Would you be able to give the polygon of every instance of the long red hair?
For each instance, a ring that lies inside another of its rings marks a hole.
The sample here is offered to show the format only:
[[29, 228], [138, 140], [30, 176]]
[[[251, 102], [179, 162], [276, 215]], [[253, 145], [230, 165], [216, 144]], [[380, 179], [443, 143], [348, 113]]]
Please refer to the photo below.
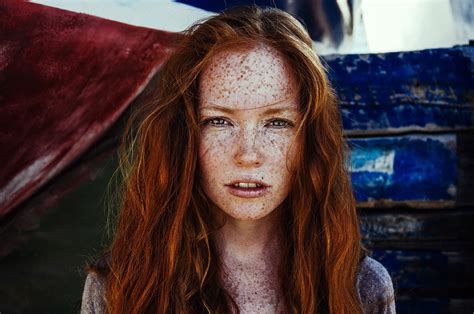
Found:
[[349, 175], [346, 168], [349, 151], [342, 132], [342, 125], [336, 97], [328, 81], [324, 67], [312, 48], [312, 41], [306, 30], [296, 18], [279, 9], [245, 6], [231, 9], [194, 25], [184, 32], [183, 39], [177, 43], [176, 50], [160, 71], [153, 99], [142, 106], [134, 113], [127, 126], [120, 149], [121, 189], [117, 192], [120, 197], [119, 211], [105, 268], [92, 267], [88, 270], [102, 273], [106, 279], [107, 312], [112, 313], [230, 313], [232, 308], [238, 312], [238, 307], [219, 281], [220, 265], [213, 233], [219, 228], [212, 214], [212, 204], [199, 185], [197, 163], [199, 136], [197, 113], [199, 76], [212, 57], [223, 50], [250, 47], [258, 43], [265, 43], [280, 51], [290, 64], [298, 81], [302, 118], [297, 133], [302, 142], [302, 150], [297, 153], [296, 168], [291, 191], [284, 203], [281, 230], [283, 241], [283, 256], [279, 264], [279, 277], [288, 313], [361, 313], [362, 309], [355, 285], [356, 273], [363, 254], [355, 203]]

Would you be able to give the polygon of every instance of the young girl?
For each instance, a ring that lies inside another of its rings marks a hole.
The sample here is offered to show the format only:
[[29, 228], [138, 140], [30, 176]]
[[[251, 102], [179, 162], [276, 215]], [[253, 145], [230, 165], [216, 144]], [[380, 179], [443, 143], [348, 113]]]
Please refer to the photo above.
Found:
[[161, 70], [154, 100], [143, 106], [127, 128], [121, 165], [124, 175], [121, 206], [113, 242], [108, 253], [99, 261], [89, 267], [83, 295], [82, 313], [395, 313], [394, 294], [391, 278], [383, 266], [366, 255], [361, 243], [354, 197], [346, 168], [347, 154], [337, 102], [326, 76], [324, 67], [312, 49], [312, 42], [306, 30], [294, 17], [278, 9], [246, 6], [228, 10], [190, 28], [179, 46]]

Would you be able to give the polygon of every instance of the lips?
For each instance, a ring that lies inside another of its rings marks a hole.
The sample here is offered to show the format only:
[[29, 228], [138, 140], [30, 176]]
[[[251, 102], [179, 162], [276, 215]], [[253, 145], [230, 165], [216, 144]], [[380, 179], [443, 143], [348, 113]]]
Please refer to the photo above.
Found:
[[234, 187], [235, 184], [240, 183], [254, 183], [259, 184], [259, 185], [264, 188], [272, 186], [268, 184], [267, 184], [260, 180], [251, 179], [241, 178], [243, 179], [239, 179], [235, 180], [228, 184], [225, 185], [227, 186]]
[[[247, 178], [248, 179], [241, 179], [235, 180], [229, 184], [226, 185], [227, 189], [228, 189], [229, 193], [235, 196], [243, 198], [254, 198], [261, 197], [266, 194], [271, 186], [267, 184], [260, 180], [256, 180]], [[260, 187], [239, 187], [233, 186], [237, 183], [255, 183], [260, 185]]]

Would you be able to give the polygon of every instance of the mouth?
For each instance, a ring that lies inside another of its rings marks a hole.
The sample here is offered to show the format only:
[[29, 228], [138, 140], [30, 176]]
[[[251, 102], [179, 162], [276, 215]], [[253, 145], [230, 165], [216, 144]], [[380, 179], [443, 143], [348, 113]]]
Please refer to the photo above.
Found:
[[241, 181], [235, 181], [231, 183], [226, 185], [227, 189], [228, 189], [229, 193], [235, 196], [243, 198], [255, 198], [260, 197], [268, 193], [270, 186], [260, 181], [247, 181], [243, 180]]

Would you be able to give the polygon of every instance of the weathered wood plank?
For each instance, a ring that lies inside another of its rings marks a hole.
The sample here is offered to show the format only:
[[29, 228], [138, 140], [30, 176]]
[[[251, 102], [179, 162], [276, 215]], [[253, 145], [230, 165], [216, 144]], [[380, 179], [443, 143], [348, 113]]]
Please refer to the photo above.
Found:
[[387, 245], [391, 243], [390, 247], [393, 248], [402, 241], [407, 241], [414, 242], [420, 248], [427, 248], [426, 244], [430, 242], [438, 243], [452, 241], [469, 241], [474, 242], [474, 208], [456, 208], [448, 210], [444, 209], [402, 209], [396, 208], [391, 210], [369, 209], [359, 209], [359, 215], [362, 235], [365, 239], [369, 239], [374, 244], [383, 242]]
[[471, 93], [473, 78], [472, 65], [474, 46], [465, 46], [459, 48], [437, 49], [431, 49], [416, 51], [379, 54], [343, 55], [328, 56], [324, 57], [329, 67], [329, 75], [337, 90], [341, 92], [340, 97], [341, 102], [345, 104], [370, 105], [383, 105], [414, 102], [419, 103], [444, 104], [464, 104], [473, 99]]
[[395, 53], [360, 55], [326, 56], [325, 60], [329, 68], [329, 75], [339, 97], [343, 116], [344, 127], [348, 135], [357, 134], [361, 131], [371, 132], [375, 131], [390, 133], [411, 130], [439, 131], [443, 130], [472, 128], [474, 124], [474, 73], [473, 69], [474, 57], [474, 47], [466, 46], [460, 48], [442, 49], [432, 49], [419, 51]]
[[373, 257], [384, 265], [390, 273], [396, 289], [400, 296], [407, 295], [410, 293], [415, 293], [419, 296], [424, 296], [456, 298], [474, 298], [474, 262], [474, 251], [437, 251], [415, 250], [373, 250]]
[[456, 136], [452, 134], [444, 135], [414, 135], [394, 137], [382, 137], [362, 139], [350, 139], [349, 144], [352, 150], [350, 167], [355, 196], [361, 207], [385, 206], [402, 203], [415, 207], [428, 205], [445, 207], [454, 205], [456, 193], [457, 167], [456, 144]]
[[469, 132], [461, 132], [456, 136], [457, 144], [458, 172], [457, 191], [456, 202], [457, 206], [468, 206], [474, 204], [474, 130]]
[[474, 299], [461, 299], [439, 298], [432, 298], [426, 297], [422, 298], [415, 295], [411, 297], [400, 297], [396, 299], [396, 307], [397, 313], [419, 313], [442, 314], [472, 313], [472, 309], [474, 309]]
[[474, 124], [474, 107], [470, 106], [429, 105], [413, 103], [389, 106], [350, 106], [342, 105], [341, 109], [345, 133], [350, 136], [357, 136], [386, 133], [387, 134], [395, 134], [405, 132], [433, 132], [459, 130], [472, 128]]

